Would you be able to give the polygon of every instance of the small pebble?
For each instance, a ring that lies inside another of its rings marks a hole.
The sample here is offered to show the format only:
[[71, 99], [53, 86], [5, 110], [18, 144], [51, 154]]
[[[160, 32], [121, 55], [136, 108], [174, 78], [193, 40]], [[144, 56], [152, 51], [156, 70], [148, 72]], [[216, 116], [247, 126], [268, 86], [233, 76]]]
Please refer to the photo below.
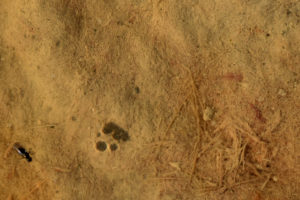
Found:
[[181, 170], [178, 162], [171, 162], [169, 163], [170, 165], [171, 166], [179, 171]]
[[298, 87], [298, 82], [296, 81], [294, 81], [293, 87], [296, 88]]
[[264, 97], [263, 96], [259, 96], [261, 97], [258, 97], [257, 101], [259, 102], [263, 102], [264, 101]]
[[111, 152], [112, 151], [116, 151], [118, 148], [117, 144], [114, 143], [110, 145]]
[[206, 107], [203, 113], [203, 119], [204, 121], [208, 121], [212, 120], [212, 119], [214, 115], [214, 110], [212, 108], [208, 107]]
[[216, 121], [212, 120], [211, 123], [212, 126], [216, 126], [217, 125]]
[[278, 181], [278, 177], [274, 176], [273, 175], [272, 179], [275, 183], [276, 182]]
[[285, 97], [287, 94], [285, 90], [281, 89], [278, 90], [278, 95], [283, 96], [281, 97]]
[[105, 151], [107, 148], [107, 144], [105, 142], [101, 141], [100, 141], [96, 143], [96, 148], [100, 151]]

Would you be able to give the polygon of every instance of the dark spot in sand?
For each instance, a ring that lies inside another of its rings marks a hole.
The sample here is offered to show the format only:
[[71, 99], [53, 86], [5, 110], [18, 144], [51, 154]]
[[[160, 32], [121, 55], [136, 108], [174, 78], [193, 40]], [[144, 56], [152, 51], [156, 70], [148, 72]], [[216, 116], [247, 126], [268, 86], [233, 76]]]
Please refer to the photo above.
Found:
[[129, 136], [127, 132], [121, 129], [117, 130], [115, 130], [112, 137], [116, 140], [121, 141], [121, 140], [124, 141], [124, 142], [129, 140]]
[[112, 137], [116, 140], [120, 141], [122, 141], [120, 140], [125, 141], [129, 140], [129, 136], [128, 132], [127, 132], [116, 124], [112, 122], [110, 122], [106, 124], [105, 125], [103, 128], [103, 133], [108, 135], [112, 133]]
[[107, 144], [105, 142], [101, 141], [100, 141], [96, 143], [96, 146], [97, 150], [101, 151], [105, 151], [107, 148]]
[[119, 25], [123, 25], [125, 24], [121, 21], [118, 21], [117, 24]]
[[113, 132], [114, 130], [119, 129], [119, 125], [118, 127], [115, 123], [112, 122], [110, 122], [106, 124], [105, 125], [103, 129], [103, 133], [105, 134], [109, 134]]
[[135, 91], [138, 95], [140, 92], [140, 88], [139, 87], [135, 87]]
[[111, 152], [112, 151], [114, 151], [118, 149], [118, 148], [117, 144], [114, 143], [110, 145]]
[[122, 140], [121, 139], [122, 134], [121, 131], [117, 130], [115, 130], [112, 136], [114, 139], [120, 141], [118, 140]]
[[129, 135], [125, 130], [122, 134], [121, 140], [125, 141], [124, 142], [129, 140]]

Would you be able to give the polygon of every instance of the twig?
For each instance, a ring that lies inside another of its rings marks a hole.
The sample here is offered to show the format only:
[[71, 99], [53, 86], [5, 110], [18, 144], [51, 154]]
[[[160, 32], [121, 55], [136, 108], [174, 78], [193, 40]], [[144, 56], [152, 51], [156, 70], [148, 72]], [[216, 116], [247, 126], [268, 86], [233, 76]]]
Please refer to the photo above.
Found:
[[[245, 181], [240, 182], [226, 187], [226, 186], [223, 187], [215, 190], [215, 191], [219, 190], [222, 194], [223, 193], [229, 189], [231, 189], [238, 186], [249, 183], [258, 181], [259, 179], [257, 178], [255, 179], [253, 179]], [[211, 191], [206, 191], [209, 192]]]
[[194, 149], [192, 155], [194, 155], [193, 162], [192, 161], [193, 165], [193, 166], [192, 168], [190, 177], [189, 182], [190, 185], [195, 171], [197, 162], [199, 157], [196, 152], [196, 148], [197, 149], [200, 142], [200, 137], [198, 134], [198, 139], [194, 147]]
[[263, 190], [268, 182], [269, 182], [271, 175], [269, 174], [266, 180], [263, 184], [260, 189]]
[[7, 196], [7, 200], [13, 200], [13, 198], [12, 194], [9, 194], [8, 198]]
[[154, 177], [150, 179], [161, 180], [183, 180], [187, 178], [181, 177]]
[[245, 184], [252, 182], [255, 182], [259, 180], [260, 179], [256, 178], [254, 179], [253, 179], [245, 181], [240, 182], [232, 185], [227, 188], [227, 189], [239, 186]]
[[65, 169], [57, 167], [54, 167], [53, 169], [58, 172], [67, 173], [71, 172], [71, 170], [69, 169]]
[[202, 111], [203, 109], [203, 105], [199, 102], [197, 92], [197, 90], [194, 78], [190, 69], [190, 68], [183, 66], [183, 68], [187, 70], [189, 74], [193, 90], [194, 108], [194, 112], [196, 119], [197, 122], [196, 123], [198, 135], [198, 138], [195, 144], [194, 149], [192, 155], [194, 155], [193, 161], [193, 165], [190, 178], [189, 180], [189, 184], [191, 184], [191, 183], [194, 173], [199, 156], [196, 153], [196, 152], [200, 145], [201, 137], [201, 131], [205, 132], [206, 127], [202, 127], [202, 130], [200, 125], [201, 123], [201, 119], [200, 115], [199, 106], [200, 104]]
[[11, 151], [14, 145], [14, 143], [11, 143], [5, 151], [3, 157], [5, 160], [8, 156], [8, 155]]
[[194, 172], [195, 172], [196, 164], [201, 155], [208, 150], [211, 145], [218, 139], [221, 134], [220, 132], [220, 134], [213, 138], [207, 145], [202, 148], [202, 151], [197, 154], [196, 155], [193, 162], [193, 167], [192, 169], [190, 178], [189, 183], [191, 183]]
[[245, 150], [248, 144], [248, 142], [247, 142], [242, 146], [240, 156], [239, 165], [243, 164], [243, 168], [245, 163], [244, 161], [245, 155]]
[[249, 162], [246, 162], [246, 164], [251, 170], [252, 168], [252, 171], [255, 175], [259, 177], [263, 177], [261, 174], [253, 164]]
[[247, 123], [245, 123], [241, 122], [243, 123], [239, 125], [242, 127], [238, 127], [237, 125], [233, 125], [236, 127], [234, 128], [240, 131], [240, 132], [245, 134], [246, 132], [246, 134], [249, 138], [257, 143], [263, 143], [259, 137], [257, 136], [256, 135], [253, 131], [249, 126]]
[[189, 95], [188, 94], [179, 108], [175, 115], [169, 124], [166, 130], [164, 135], [168, 135], [167, 134], [172, 126], [179, 115], [181, 111], [186, 103], [187, 99], [189, 98], [190, 94]]
[[219, 152], [216, 158], [217, 169], [219, 177], [219, 180], [218, 185], [221, 186], [222, 186], [224, 174], [223, 165], [222, 160], [223, 162], [223, 153], [221, 152]]
[[202, 150], [198, 155], [199, 158], [203, 153], [207, 151], [212, 144], [220, 137], [222, 133], [218, 133], [220, 134], [218, 135], [211, 140], [207, 145], [202, 148]]
[[44, 180], [39, 182], [35, 184], [35, 186], [30, 190], [28, 194], [23, 197], [22, 200], [24, 200], [33, 193], [41, 187], [47, 180], [47, 179]]

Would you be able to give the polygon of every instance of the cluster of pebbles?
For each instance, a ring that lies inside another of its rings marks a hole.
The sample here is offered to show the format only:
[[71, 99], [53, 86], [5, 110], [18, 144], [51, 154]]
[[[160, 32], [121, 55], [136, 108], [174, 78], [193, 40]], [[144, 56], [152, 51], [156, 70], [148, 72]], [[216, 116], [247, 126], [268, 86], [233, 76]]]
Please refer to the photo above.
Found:
[[[100, 151], [105, 151], [108, 149], [108, 145], [111, 151], [115, 151], [118, 149], [120, 142], [125, 142], [129, 140], [129, 135], [127, 131], [126, 131], [116, 124], [112, 122], [108, 122], [110, 123], [105, 124], [102, 130], [103, 134], [107, 136], [111, 136], [113, 142], [109, 144], [106, 142], [101, 140], [96, 143], [96, 149]], [[98, 133], [97, 137], [101, 137], [101, 133]]]

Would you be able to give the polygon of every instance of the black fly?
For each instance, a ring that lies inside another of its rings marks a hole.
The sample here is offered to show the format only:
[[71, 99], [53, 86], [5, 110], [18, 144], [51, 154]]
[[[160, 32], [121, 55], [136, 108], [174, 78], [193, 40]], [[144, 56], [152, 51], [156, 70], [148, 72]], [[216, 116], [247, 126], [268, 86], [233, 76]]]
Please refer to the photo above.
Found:
[[30, 162], [32, 161], [32, 159], [30, 155], [25, 149], [26, 148], [23, 148], [20, 144], [16, 143], [15, 143], [13, 147], [18, 153], [20, 155], [24, 158], [26, 158], [27, 161]]

